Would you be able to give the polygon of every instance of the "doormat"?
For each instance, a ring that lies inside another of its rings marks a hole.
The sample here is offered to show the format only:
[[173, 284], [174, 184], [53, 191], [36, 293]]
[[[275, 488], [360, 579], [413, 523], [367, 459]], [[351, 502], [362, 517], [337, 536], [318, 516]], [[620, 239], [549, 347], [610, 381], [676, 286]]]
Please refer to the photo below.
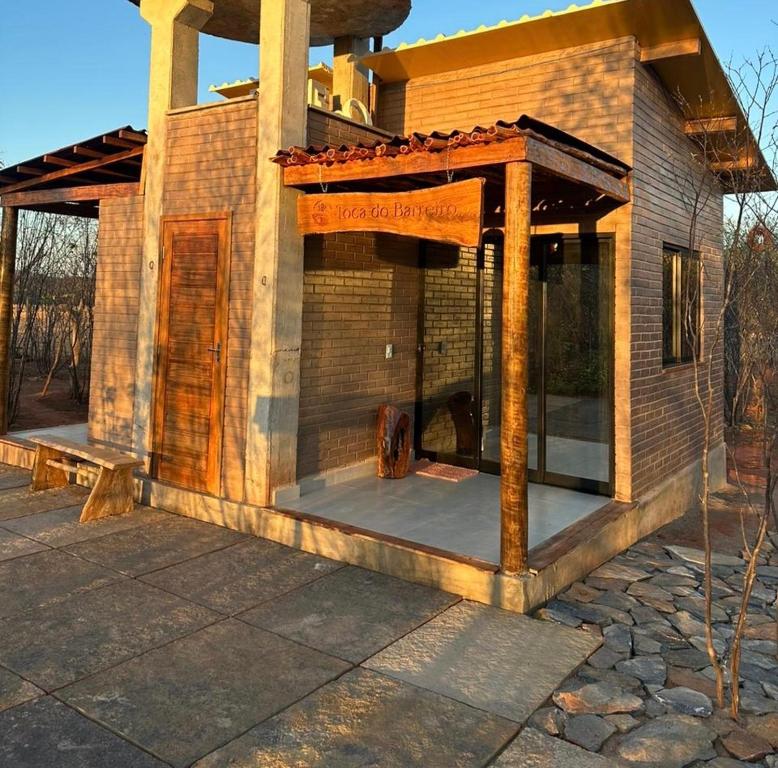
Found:
[[480, 473], [476, 470], [449, 465], [430, 461], [427, 459], [423, 459], [415, 463], [413, 470], [416, 475], [436, 479], [457, 483], [476, 476]]

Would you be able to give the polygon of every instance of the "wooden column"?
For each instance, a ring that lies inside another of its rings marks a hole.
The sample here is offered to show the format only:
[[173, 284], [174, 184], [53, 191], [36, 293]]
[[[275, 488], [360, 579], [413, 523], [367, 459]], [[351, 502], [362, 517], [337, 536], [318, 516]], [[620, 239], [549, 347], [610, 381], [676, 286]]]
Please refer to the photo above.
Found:
[[528, 563], [528, 422], [527, 399], [528, 377], [528, 324], [530, 245], [531, 185], [532, 164], [523, 162], [506, 164], [502, 328], [502, 406], [501, 429], [501, 566], [504, 573], [525, 573]]
[[10, 348], [13, 308], [13, 295], [17, 240], [18, 208], [4, 207], [2, 211], [2, 228], [0, 234], [0, 434], [6, 434], [8, 430], [8, 396], [11, 356]]

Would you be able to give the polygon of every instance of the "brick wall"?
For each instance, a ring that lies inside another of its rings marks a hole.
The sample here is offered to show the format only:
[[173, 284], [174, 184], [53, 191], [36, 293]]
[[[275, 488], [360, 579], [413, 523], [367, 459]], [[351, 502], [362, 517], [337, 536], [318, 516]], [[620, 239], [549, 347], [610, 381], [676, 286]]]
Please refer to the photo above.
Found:
[[468, 129], [478, 124], [489, 124], [501, 119], [514, 119], [525, 113], [569, 132], [614, 154], [629, 164], [631, 160], [631, 125], [626, 117], [631, 111], [635, 43], [631, 37], [620, 40], [568, 49], [538, 56], [518, 58], [491, 64], [416, 78], [406, 82], [388, 84], [380, 87], [378, 124], [389, 131], [406, 134], [413, 131]]
[[426, 450], [452, 455], [456, 453], [457, 437], [449, 406], [449, 398], [459, 392], [474, 392], [475, 385], [477, 296], [477, 252], [472, 249], [462, 249], [429, 242], [425, 254], [423, 319], [425, 348], [422, 391], [424, 422], [421, 426], [422, 447]]
[[[637, 71], [635, 105], [635, 132], [632, 295], [633, 330], [632, 349], [632, 449], [634, 495], [639, 496], [681, 468], [700, 458], [703, 432], [701, 413], [694, 394], [694, 365], [662, 369], [662, 252], [664, 243], [689, 247], [693, 191], [700, 182], [700, 174], [691, 157], [693, 147], [683, 133], [681, 116], [674, 102], [648, 68], [640, 66]], [[704, 261], [703, 309], [705, 321], [703, 344], [711, 343], [721, 302], [723, 196], [710, 175], [704, 186], [694, 249], [699, 250]], [[716, 409], [714, 421], [714, 446], [723, 440], [723, 365], [721, 355], [717, 355], [713, 381]]]
[[[415, 240], [362, 233], [306, 238], [305, 260], [300, 409], [298, 441], [298, 477], [302, 478], [323, 471], [355, 463], [375, 455], [375, 430], [377, 407], [383, 403], [391, 403], [412, 413], [415, 394], [417, 308], [418, 304], [418, 244]], [[385, 350], [387, 343], [394, 344], [394, 358], [386, 361]]]
[[[629, 164], [633, 158], [632, 120], [637, 47], [632, 37], [599, 44], [577, 47], [538, 56], [520, 58], [382, 86], [379, 93], [379, 125], [393, 132], [467, 129], [477, 124], [489, 124], [501, 119], [513, 119], [525, 113], [558, 127], [613, 154]], [[616, 326], [614, 379], [615, 397], [615, 491], [617, 498], [632, 498], [632, 456], [630, 394], [632, 384], [631, 357], [631, 247], [632, 205], [626, 205], [598, 221], [582, 219], [584, 230], [614, 235], [615, 244], [615, 322]], [[546, 228], [534, 227], [535, 234], [547, 231], [579, 234], [579, 225], [571, 223]], [[489, 418], [498, 424], [496, 412]]]
[[209, 213], [227, 211], [232, 212], [232, 237], [229, 300], [229, 325], [226, 352], [227, 375], [224, 414], [222, 479], [224, 496], [234, 500], [242, 500], [245, 446], [254, 252], [256, 153], [256, 100], [242, 99], [173, 114], [168, 119], [168, 151], [163, 208], [164, 215]]
[[143, 197], [104, 200], [100, 206], [99, 231], [89, 412], [89, 438], [125, 450], [131, 450], [134, 400], [140, 269], [142, 254], [142, 225]]

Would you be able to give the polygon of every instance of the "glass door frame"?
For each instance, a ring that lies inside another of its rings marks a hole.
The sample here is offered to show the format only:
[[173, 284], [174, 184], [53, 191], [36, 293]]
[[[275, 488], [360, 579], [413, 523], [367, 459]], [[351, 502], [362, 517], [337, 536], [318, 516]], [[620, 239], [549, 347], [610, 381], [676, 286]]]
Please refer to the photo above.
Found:
[[[609, 478], [607, 482], [558, 474], [545, 470], [546, 439], [545, 343], [547, 300], [547, 282], [538, 280], [540, 292], [538, 331], [535, 340], [530, 336], [529, 345], [534, 343], [538, 354], [539, 386], [537, 406], [537, 446], [538, 468], [529, 470], [529, 482], [554, 486], [611, 497], [613, 493], [615, 474], [615, 302], [615, 237], [611, 234], [582, 233], [566, 235], [533, 235], [532, 244], [547, 242], [592, 240], [598, 244], [608, 243], [607, 286], [607, 307], [609, 314], [606, 339], [609, 383], [606, 406], [610, 415], [609, 434]], [[475, 340], [475, 355], [473, 389], [474, 411], [480, 415], [475, 420], [476, 455], [472, 457], [428, 450], [422, 447], [424, 406], [423, 396], [424, 391], [425, 324], [424, 319], [426, 252], [426, 241], [419, 241], [419, 300], [417, 318], [417, 346], [416, 391], [414, 427], [414, 450], [417, 459], [425, 458], [496, 475], [500, 475], [500, 462], [482, 458], [483, 446], [482, 390], [483, 386], [483, 322], [485, 247], [490, 243], [499, 242], [498, 238], [488, 236], [477, 252], [476, 303], [472, 330]]]
[[608, 319], [605, 343], [607, 349], [608, 381], [606, 408], [610, 416], [608, 436], [609, 442], [608, 471], [609, 479], [605, 481], [565, 475], [547, 470], [547, 423], [546, 348], [548, 317], [548, 283], [545, 279], [545, 259], [541, 260], [537, 285], [539, 291], [537, 336], [535, 340], [538, 373], [537, 392], [537, 467], [528, 471], [530, 482], [612, 497], [614, 488], [615, 468], [615, 296], [615, 237], [611, 234], [581, 233], [565, 235], [561, 234], [539, 235], [532, 236], [532, 254], [546, 244], [561, 243], [578, 241], [583, 245], [588, 241], [595, 247], [608, 243], [607, 264], [599, 267], [607, 269], [606, 296]]

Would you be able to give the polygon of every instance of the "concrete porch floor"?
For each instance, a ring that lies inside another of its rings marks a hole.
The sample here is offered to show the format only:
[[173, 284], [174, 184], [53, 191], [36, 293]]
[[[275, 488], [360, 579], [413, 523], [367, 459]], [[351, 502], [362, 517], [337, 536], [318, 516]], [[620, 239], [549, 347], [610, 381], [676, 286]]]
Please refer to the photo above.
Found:
[[66, 439], [82, 443], [88, 442], [88, 423], [81, 423], [75, 424], [11, 432], [7, 437], [12, 440], [15, 439], [28, 439], [32, 437], [43, 435], [54, 435]]
[[[401, 480], [385, 480], [372, 477], [360, 477], [323, 488], [282, 504], [284, 508], [479, 560], [497, 565], [500, 557], [500, 516], [499, 511], [500, 477], [482, 473], [457, 483], [412, 474]], [[576, 522], [599, 510], [609, 502], [608, 498], [544, 485], [529, 484], [529, 548], [535, 547]]]
[[[141, 507], [128, 515], [81, 525], [77, 521], [87, 490], [75, 487], [30, 494], [27, 472], [0, 466], [0, 714], [0, 764], [23, 768], [156, 768], [161, 766], [332, 767], [379, 765], [391, 768], [516, 767], [530, 765], [559, 744], [531, 729], [521, 730], [532, 712], [600, 645], [599, 637], [466, 601], [459, 597], [202, 522]], [[570, 765], [589, 765], [573, 746]]]

